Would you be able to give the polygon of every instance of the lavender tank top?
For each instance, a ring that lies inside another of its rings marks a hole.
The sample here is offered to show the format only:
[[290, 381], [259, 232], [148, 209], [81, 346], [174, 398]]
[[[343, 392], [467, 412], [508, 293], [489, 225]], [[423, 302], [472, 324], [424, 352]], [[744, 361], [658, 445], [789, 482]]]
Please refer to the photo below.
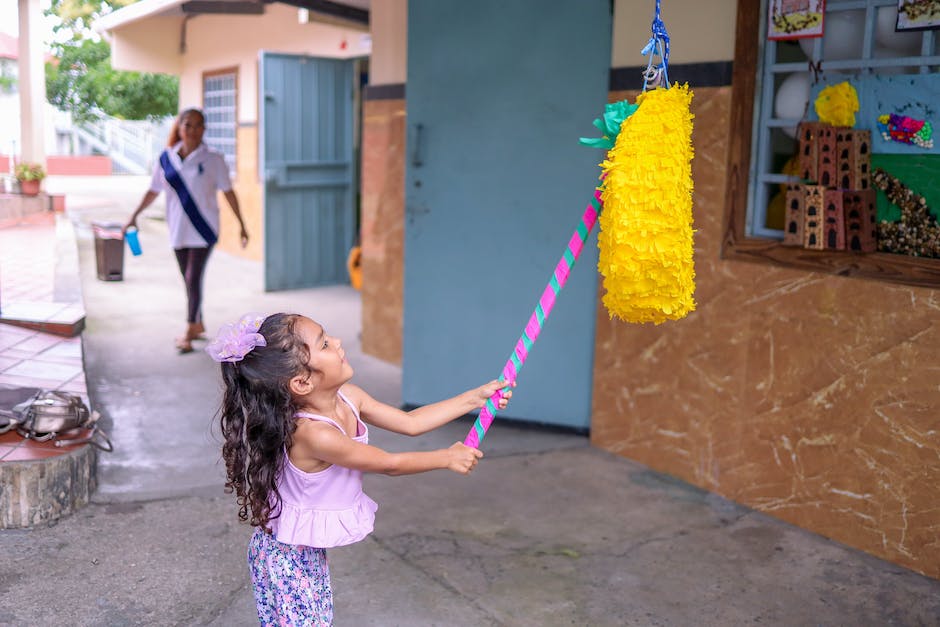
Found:
[[[280, 516], [268, 522], [271, 530], [278, 542], [321, 548], [328, 548], [351, 544], [363, 539], [373, 530], [377, 504], [362, 491], [362, 472], [334, 464], [324, 470], [312, 473], [304, 472], [293, 465], [285, 454], [285, 461], [277, 480], [277, 485], [282, 501]], [[355, 413], [358, 433], [352, 437], [357, 442], [368, 443], [368, 427], [362, 422], [354, 405], [340, 391], [339, 396]], [[331, 418], [299, 411], [295, 417], [329, 423], [345, 434], [343, 428]]]

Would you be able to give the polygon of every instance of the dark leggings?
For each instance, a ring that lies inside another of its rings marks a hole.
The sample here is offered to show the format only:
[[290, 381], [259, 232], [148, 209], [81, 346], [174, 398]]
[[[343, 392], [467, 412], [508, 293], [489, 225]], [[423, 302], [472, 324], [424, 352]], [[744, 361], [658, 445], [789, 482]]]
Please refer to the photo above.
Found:
[[211, 252], [211, 247], [196, 247], [192, 248], [180, 248], [174, 249], [179, 268], [184, 280], [188, 299], [187, 322], [191, 324], [201, 321], [202, 281], [204, 272], [208, 258]]

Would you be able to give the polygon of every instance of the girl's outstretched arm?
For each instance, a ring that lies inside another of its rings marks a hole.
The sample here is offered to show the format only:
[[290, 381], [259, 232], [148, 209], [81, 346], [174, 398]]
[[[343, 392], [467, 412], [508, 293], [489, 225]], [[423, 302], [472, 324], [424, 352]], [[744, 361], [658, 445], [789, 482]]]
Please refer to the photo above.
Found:
[[[505, 382], [494, 380], [448, 399], [420, 407], [407, 412], [376, 400], [358, 386], [346, 384], [341, 389], [359, 409], [362, 419], [368, 423], [390, 431], [411, 436], [423, 434], [466, 414], [474, 410], [482, 408], [488, 398], [498, 390], [506, 386]], [[498, 410], [505, 409], [512, 394], [511, 389], [504, 393], [499, 402]]]
[[291, 462], [302, 470], [313, 472], [322, 469], [322, 464], [335, 464], [365, 472], [380, 473], [392, 476], [414, 474], [440, 469], [448, 469], [464, 475], [469, 474], [483, 455], [480, 450], [468, 447], [458, 441], [446, 449], [420, 452], [391, 453], [377, 447], [357, 442], [326, 423], [314, 423], [303, 421], [294, 433], [294, 442], [289, 453]]

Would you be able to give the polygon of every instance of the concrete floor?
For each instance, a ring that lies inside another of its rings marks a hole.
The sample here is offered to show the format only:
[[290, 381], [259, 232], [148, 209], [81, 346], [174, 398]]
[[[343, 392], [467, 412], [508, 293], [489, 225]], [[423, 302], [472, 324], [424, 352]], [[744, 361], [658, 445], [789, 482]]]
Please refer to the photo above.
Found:
[[[722, 499], [591, 446], [584, 437], [529, 429], [497, 420], [483, 445], [486, 456], [471, 478], [443, 472], [400, 478], [368, 476], [365, 490], [380, 504], [375, 532], [362, 543], [330, 551], [337, 625], [886, 625], [940, 625], [940, 583]], [[218, 367], [202, 352], [177, 356], [171, 341], [182, 329], [183, 293], [159, 218], [142, 219], [143, 256], [126, 259], [124, 282], [107, 283], [95, 280], [90, 220], [126, 217], [147, 184], [145, 179], [115, 177], [96, 181], [48, 180], [49, 189], [69, 192], [67, 203], [78, 238], [87, 321], [84, 337], [86, 380], [93, 403], [104, 415], [117, 450], [100, 456], [100, 487], [92, 505], [50, 527], [0, 533], [0, 625], [256, 625], [244, 557], [250, 529], [238, 523], [233, 499], [223, 493], [218, 438], [211, 427], [219, 396]], [[343, 340], [358, 383], [383, 401], [399, 404], [400, 369], [362, 354], [359, 344], [359, 297], [350, 287], [337, 287], [266, 294], [261, 289], [261, 265], [216, 252], [208, 269], [206, 319], [211, 329], [248, 311], [292, 310], [311, 315]], [[463, 438], [471, 423], [461, 420], [415, 440], [374, 430], [374, 444], [393, 450], [439, 448]]]

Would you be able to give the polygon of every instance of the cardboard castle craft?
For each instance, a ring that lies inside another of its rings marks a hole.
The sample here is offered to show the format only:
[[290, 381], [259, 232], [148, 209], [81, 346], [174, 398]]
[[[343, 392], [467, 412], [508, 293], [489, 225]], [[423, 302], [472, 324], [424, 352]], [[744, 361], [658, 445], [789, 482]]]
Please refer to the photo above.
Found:
[[805, 183], [787, 185], [784, 239], [783, 244], [818, 250], [846, 250], [858, 252], [873, 252], [877, 249], [876, 230], [875, 194], [871, 187], [871, 131], [832, 126], [818, 121], [801, 122], [798, 128], [799, 148], [799, 176]]

